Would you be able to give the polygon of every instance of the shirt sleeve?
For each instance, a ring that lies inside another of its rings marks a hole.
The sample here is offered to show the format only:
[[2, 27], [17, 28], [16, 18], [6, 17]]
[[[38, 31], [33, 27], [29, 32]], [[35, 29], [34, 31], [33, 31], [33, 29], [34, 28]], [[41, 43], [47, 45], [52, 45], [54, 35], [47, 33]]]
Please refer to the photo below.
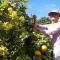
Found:
[[38, 28], [43, 29], [47, 29], [46, 30], [48, 29], [47, 26], [48, 25], [37, 24], [36, 23], [37, 27]]
[[60, 32], [60, 25], [59, 27], [53, 30], [49, 30], [48, 28], [48, 30], [37, 28], [40, 32], [50, 35], [53, 35]]

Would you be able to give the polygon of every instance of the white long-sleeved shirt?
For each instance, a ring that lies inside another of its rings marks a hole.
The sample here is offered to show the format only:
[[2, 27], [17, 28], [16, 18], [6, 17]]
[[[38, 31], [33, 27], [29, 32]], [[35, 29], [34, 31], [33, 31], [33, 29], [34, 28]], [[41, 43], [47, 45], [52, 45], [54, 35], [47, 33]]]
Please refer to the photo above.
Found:
[[58, 22], [56, 23], [52, 24], [40, 25], [42, 24], [37, 24], [37, 29], [41, 31], [41, 32], [49, 35], [52, 41], [53, 46], [54, 44], [57, 40], [60, 40], [60, 23]]

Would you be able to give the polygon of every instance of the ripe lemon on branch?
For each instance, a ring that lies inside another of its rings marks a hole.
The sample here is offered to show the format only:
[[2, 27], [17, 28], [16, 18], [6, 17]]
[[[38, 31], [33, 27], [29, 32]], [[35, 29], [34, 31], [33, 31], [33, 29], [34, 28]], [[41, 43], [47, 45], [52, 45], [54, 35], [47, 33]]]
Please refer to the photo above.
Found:
[[14, 8], [9, 7], [8, 10], [8, 14], [11, 15], [12, 15], [13, 9]]
[[4, 56], [9, 54], [7, 47], [6, 47], [2, 45], [0, 47], [0, 56]]
[[11, 29], [13, 25], [9, 22], [4, 22], [3, 25], [4, 29], [9, 30], [7, 29]]
[[41, 48], [42, 53], [43, 52], [47, 52], [48, 48], [47, 45], [42, 45]]
[[33, 53], [37, 56], [40, 56], [41, 54], [42, 53], [38, 50], [37, 50]]
[[12, 13], [12, 17], [16, 17], [17, 15], [17, 11], [13, 11]]

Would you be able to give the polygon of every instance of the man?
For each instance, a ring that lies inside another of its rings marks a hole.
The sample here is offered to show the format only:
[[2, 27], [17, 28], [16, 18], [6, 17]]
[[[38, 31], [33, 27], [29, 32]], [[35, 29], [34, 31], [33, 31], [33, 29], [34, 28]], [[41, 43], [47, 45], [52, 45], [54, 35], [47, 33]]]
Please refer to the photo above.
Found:
[[35, 23], [35, 28], [41, 32], [45, 34], [48, 34], [50, 36], [53, 46], [54, 59], [55, 60], [60, 60], [60, 22], [59, 24], [58, 20], [60, 16], [60, 13], [56, 10], [54, 10], [48, 13], [49, 18], [50, 16], [51, 24], [41, 25], [42, 24]]

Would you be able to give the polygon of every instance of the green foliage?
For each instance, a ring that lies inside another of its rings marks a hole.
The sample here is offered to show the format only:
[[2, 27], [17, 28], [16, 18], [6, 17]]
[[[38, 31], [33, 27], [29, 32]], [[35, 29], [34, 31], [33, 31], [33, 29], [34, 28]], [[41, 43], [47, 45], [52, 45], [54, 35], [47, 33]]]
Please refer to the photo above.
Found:
[[40, 22], [44, 24], [48, 24], [52, 22], [50, 20], [49, 17], [42, 17], [39, 19], [39, 23]]
[[[42, 33], [35, 30], [34, 32], [33, 25], [35, 24], [32, 23], [32, 19], [27, 15], [25, 11], [26, 9], [26, 5], [25, 5], [27, 1], [25, 0], [1, 0], [0, 3], [0, 60], [43, 60], [43, 59], [47, 60], [51, 59], [51, 42], [49, 36], [45, 35]], [[44, 44], [48, 46], [48, 51], [40, 56], [36, 56], [34, 53], [35, 50], [39, 50], [39, 48]]]

